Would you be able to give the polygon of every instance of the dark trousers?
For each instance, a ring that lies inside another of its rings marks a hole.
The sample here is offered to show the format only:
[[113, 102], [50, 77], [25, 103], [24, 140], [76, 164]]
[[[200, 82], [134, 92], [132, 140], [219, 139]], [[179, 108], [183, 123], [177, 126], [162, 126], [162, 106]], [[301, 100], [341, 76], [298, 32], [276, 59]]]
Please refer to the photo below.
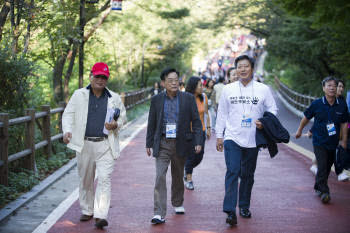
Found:
[[331, 168], [335, 160], [336, 152], [336, 150], [328, 150], [321, 146], [318, 146], [314, 145], [314, 151], [317, 162], [318, 167], [316, 176], [315, 181], [314, 189], [317, 190], [321, 191], [323, 193], [329, 193], [328, 180], [329, 175], [331, 170]]
[[199, 165], [203, 158], [204, 152], [204, 147], [205, 143], [206, 135], [205, 131], [203, 131], [202, 138], [202, 140], [201, 144], [202, 148], [200, 152], [201, 153], [196, 154], [194, 150], [187, 156], [187, 159], [185, 165], [185, 174], [192, 174], [195, 167]]
[[[225, 194], [223, 206], [223, 211], [227, 213], [230, 212], [235, 212], [237, 204], [237, 195], [239, 191], [239, 208], [249, 208], [250, 206], [251, 193], [254, 182], [254, 175], [256, 167], [258, 151], [258, 148], [245, 148], [241, 147], [232, 140], [224, 140], [224, 149], [225, 159], [227, 170], [225, 178]], [[239, 175], [241, 179], [239, 188], [238, 192], [238, 179]]]

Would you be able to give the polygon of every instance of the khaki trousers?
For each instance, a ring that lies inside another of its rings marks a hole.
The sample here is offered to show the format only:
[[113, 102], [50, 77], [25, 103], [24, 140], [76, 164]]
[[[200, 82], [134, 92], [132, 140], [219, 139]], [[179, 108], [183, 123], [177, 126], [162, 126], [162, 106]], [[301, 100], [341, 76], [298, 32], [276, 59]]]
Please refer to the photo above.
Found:
[[[111, 176], [114, 166], [114, 161], [108, 141], [107, 139], [99, 142], [93, 142], [85, 140], [84, 142], [84, 146], [81, 153], [76, 153], [77, 157], [78, 172], [80, 184], [79, 185], [79, 198], [82, 214], [89, 215], [94, 215], [94, 218], [106, 219], [110, 205], [111, 193]], [[95, 174], [96, 172], [98, 181], [95, 194], [94, 190], [94, 183]]]
[[176, 139], [166, 139], [165, 137], [161, 137], [159, 155], [155, 160], [156, 168], [156, 176], [154, 192], [154, 215], [159, 215], [164, 218], [166, 214], [167, 201], [167, 197], [166, 176], [169, 164], [171, 161], [171, 173], [172, 177], [171, 192], [171, 202], [174, 207], [178, 207], [183, 205], [184, 197], [184, 185], [183, 181], [184, 171], [184, 165], [187, 157], [182, 157], [176, 154]]

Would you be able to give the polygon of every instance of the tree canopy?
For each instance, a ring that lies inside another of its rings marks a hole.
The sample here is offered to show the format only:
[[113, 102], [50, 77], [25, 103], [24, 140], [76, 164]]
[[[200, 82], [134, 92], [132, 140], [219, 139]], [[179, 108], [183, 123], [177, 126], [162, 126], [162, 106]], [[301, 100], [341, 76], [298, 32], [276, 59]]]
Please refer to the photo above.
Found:
[[[16, 105], [20, 111], [24, 107], [36, 106], [48, 102], [55, 104], [63, 100], [67, 101], [72, 92], [79, 86], [79, 69], [78, 65], [79, 47], [84, 41], [84, 86], [88, 83], [89, 70], [95, 62], [103, 61], [109, 64], [112, 77], [109, 84], [113, 90], [120, 91], [147, 86], [158, 80], [160, 71], [167, 66], [176, 67], [183, 74], [192, 74], [192, 61], [195, 57], [205, 59], [212, 50], [220, 47], [233, 36], [242, 33], [251, 33], [266, 40], [266, 48], [269, 54], [267, 64], [268, 72], [278, 74], [292, 88], [303, 93], [317, 95], [321, 90], [313, 87], [326, 76], [332, 75], [349, 80], [350, 42], [350, 4], [345, 0], [321, 0], [315, 1], [283, 0], [218, 0], [214, 1], [200, 0], [186, 0], [182, 1], [170, 0], [123, 0], [123, 11], [111, 11], [110, 0], [100, 0], [85, 4], [84, 37], [81, 36], [80, 1], [66, 0], [43, 1], [25, 0], [0, 0], [0, 51], [1, 83], [14, 86], [21, 85], [18, 92], [2, 92], [0, 102], [1, 110], [6, 111]], [[7, 67], [16, 78], [5, 75], [2, 67]], [[23, 104], [13, 105], [15, 99]], [[28, 93], [18, 97], [17, 93]]]

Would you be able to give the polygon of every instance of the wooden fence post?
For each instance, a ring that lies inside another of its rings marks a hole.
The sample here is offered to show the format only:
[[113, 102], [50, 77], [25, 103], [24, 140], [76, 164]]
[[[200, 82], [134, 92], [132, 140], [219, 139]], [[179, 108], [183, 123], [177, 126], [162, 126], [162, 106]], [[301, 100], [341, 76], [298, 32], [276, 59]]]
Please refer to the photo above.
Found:
[[[63, 101], [59, 103], [59, 106], [64, 109], [63, 110], [62, 112], [60, 112], [58, 121], [59, 123], [58, 128], [59, 126], [59, 130], [60, 132], [58, 133], [63, 133], [62, 126], [62, 118], [63, 114], [64, 110], [65, 109], [67, 105], [66, 102]], [[63, 137], [58, 141], [61, 143], [63, 143]]]
[[26, 109], [26, 115], [32, 118], [31, 119], [30, 121], [26, 123], [26, 131], [25, 142], [26, 148], [31, 150], [31, 154], [30, 154], [24, 158], [24, 168], [34, 171], [35, 169], [35, 109], [31, 108], [30, 109]]
[[44, 148], [44, 152], [48, 160], [50, 158], [52, 153], [51, 146], [51, 122], [50, 105], [42, 105], [40, 110], [46, 112], [47, 116], [43, 117], [42, 136], [44, 141], [45, 140], [47, 141], [47, 145]]
[[9, 122], [9, 117], [8, 113], [0, 113], [0, 120], [3, 124], [3, 125], [0, 129], [0, 162], [2, 162], [2, 166], [0, 166], [0, 184], [7, 186], [8, 186], [8, 140], [9, 136], [8, 132]]

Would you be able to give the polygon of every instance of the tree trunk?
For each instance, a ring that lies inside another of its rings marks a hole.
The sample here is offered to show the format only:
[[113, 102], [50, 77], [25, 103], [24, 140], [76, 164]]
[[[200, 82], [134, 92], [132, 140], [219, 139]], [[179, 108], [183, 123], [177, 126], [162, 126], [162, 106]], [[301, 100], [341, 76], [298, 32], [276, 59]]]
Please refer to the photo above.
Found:
[[27, 29], [27, 33], [25, 37], [25, 42], [23, 52], [23, 54], [26, 54], [28, 50], [29, 46], [30, 36], [31, 25], [33, 14], [34, 4], [34, 0], [31, 0], [29, 8], [28, 20]]
[[83, 83], [84, 65], [84, 29], [86, 21], [85, 10], [85, 0], [80, 0], [80, 37], [79, 56], [79, 88], [81, 88], [83, 87]]
[[5, 1], [4, 5], [3, 5], [1, 10], [0, 13], [0, 42], [2, 39], [2, 35], [3, 27], [5, 24], [8, 14], [10, 11], [10, 3], [7, 1]]
[[54, 98], [56, 102], [57, 103], [59, 103], [61, 101], [63, 101], [63, 91], [62, 78], [64, 66], [67, 58], [67, 55], [70, 50], [70, 48], [72, 43], [71, 41], [67, 49], [61, 53], [60, 54], [57, 59], [55, 65], [53, 72], [53, 82]]
[[69, 83], [72, 72], [74, 65], [75, 60], [78, 49], [78, 44], [76, 43], [73, 44], [73, 49], [72, 54], [70, 60], [69, 66], [66, 73], [64, 80], [64, 99], [66, 103], [68, 102], [69, 98]]

